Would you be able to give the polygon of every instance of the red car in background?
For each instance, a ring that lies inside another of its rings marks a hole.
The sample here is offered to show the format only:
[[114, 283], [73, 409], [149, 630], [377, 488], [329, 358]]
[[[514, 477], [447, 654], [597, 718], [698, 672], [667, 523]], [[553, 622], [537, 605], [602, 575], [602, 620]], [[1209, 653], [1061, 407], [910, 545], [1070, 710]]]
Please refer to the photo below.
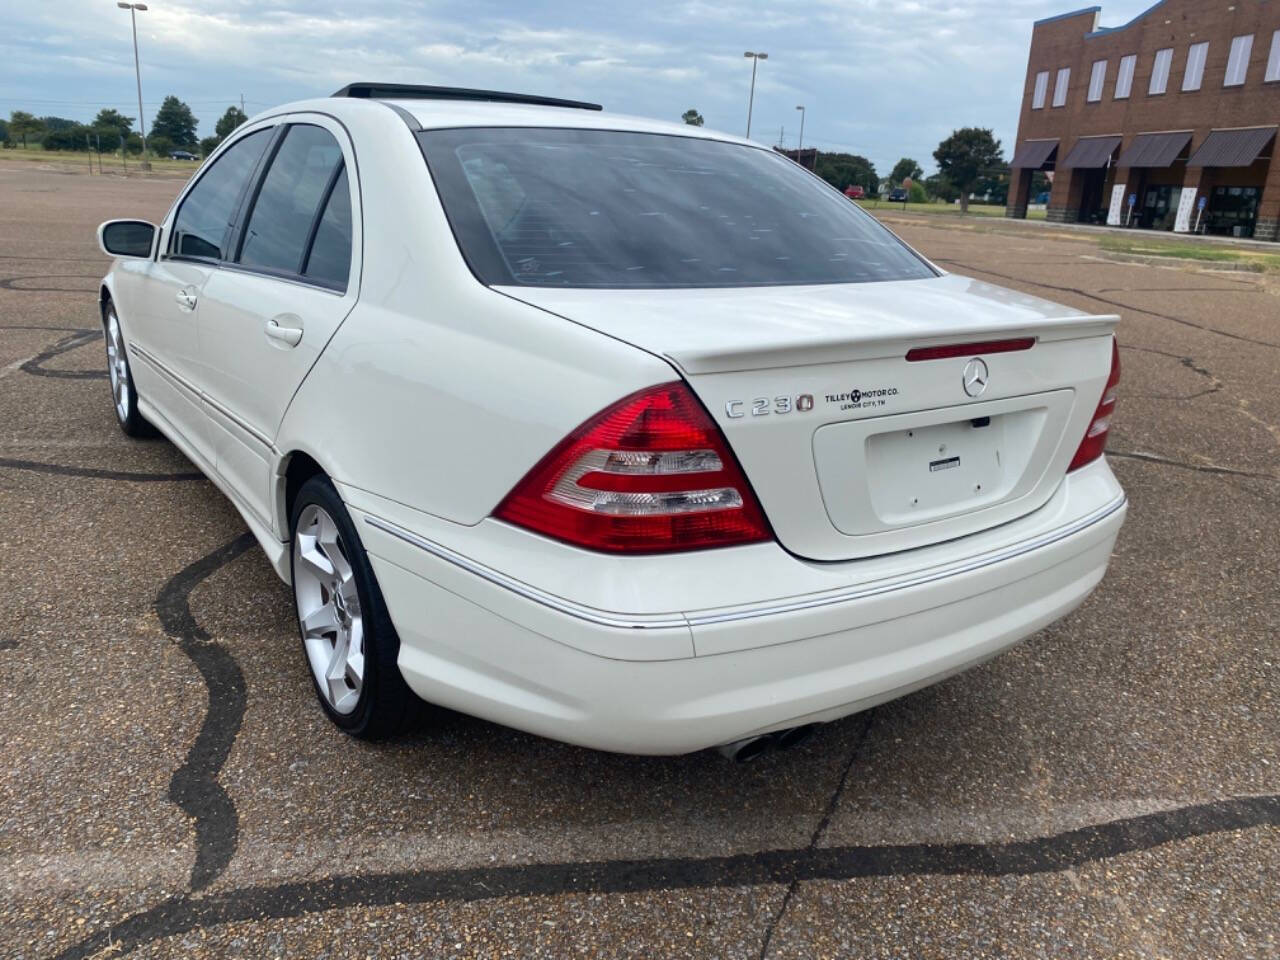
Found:
[[865, 196], [865, 189], [860, 185], [850, 185], [844, 190], [844, 194], [852, 200], [863, 199]]

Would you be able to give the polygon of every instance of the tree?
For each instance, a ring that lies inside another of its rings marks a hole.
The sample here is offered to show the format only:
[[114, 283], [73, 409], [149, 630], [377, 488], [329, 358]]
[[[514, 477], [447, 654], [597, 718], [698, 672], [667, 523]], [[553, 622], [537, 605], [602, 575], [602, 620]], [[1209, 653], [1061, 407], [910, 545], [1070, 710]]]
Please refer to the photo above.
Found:
[[700, 113], [694, 108], [690, 108], [683, 113], [682, 119], [686, 124], [696, 126], [702, 126], [704, 123], [704, 119]]
[[127, 137], [132, 129], [134, 122], [134, 118], [125, 116], [115, 109], [105, 108], [99, 111], [91, 126], [100, 131], [110, 129], [115, 131], [117, 135], [116, 140], [117, 145]]
[[868, 194], [874, 194], [878, 192], [879, 179], [872, 163], [866, 158], [859, 155], [844, 153], [823, 152], [819, 154], [815, 172], [834, 187], [843, 192], [849, 185], [861, 185]]
[[[149, 138], [164, 137], [172, 147], [192, 149], [197, 147], [197, 121], [189, 107], [175, 96], [169, 95], [164, 100], [156, 115]], [[163, 153], [157, 148], [155, 152], [159, 155]]]
[[247, 120], [245, 113], [234, 105], [229, 107], [215, 125], [215, 134], [219, 142]]
[[4, 143], [7, 147], [9, 138], [8, 123], [2, 119], [0, 119], [0, 143]]
[[162, 134], [158, 134], [154, 133], [148, 138], [147, 145], [150, 152], [157, 157], [166, 157], [176, 148], [174, 144], [167, 135]]
[[924, 179], [924, 187], [927, 195], [946, 203], [950, 203], [958, 198], [959, 192], [947, 178], [940, 174], [934, 174]]
[[94, 132], [87, 126], [80, 124], [74, 124], [70, 126], [61, 126], [47, 130], [43, 137], [41, 145], [45, 150], [54, 151], [68, 151], [81, 152], [89, 150], [93, 144]]
[[913, 159], [904, 157], [895, 164], [889, 178], [891, 183], [899, 185], [908, 177], [916, 181], [923, 179], [923, 171], [919, 164]]
[[45, 128], [42, 122], [28, 112], [15, 110], [10, 113], [9, 127], [11, 134], [21, 138], [25, 150], [27, 144], [27, 137], [41, 134]]
[[46, 116], [39, 118], [45, 129], [52, 131], [56, 131], [69, 130], [83, 125], [76, 121], [71, 119], [54, 116]]
[[222, 139], [214, 135], [210, 137], [202, 138], [199, 143], [200, 153], [201, 157], [207, 157], [217, 148]]
[[991, 175], [1005, 166], [1000, 141], [994, 138], [993, 132], [986, 128], [961, 128], [953, 132], [934, 152], [934, 157], [938, 164], [940, 173], [960, 191], [961, 212], [967, 212], [969, 195], [981, 177]]

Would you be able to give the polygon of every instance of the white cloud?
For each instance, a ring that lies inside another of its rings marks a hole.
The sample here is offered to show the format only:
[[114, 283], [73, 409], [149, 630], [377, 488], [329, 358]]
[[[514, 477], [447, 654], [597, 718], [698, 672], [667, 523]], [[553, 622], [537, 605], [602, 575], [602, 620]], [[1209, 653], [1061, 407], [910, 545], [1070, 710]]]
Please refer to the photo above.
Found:
[[[517, 8], [500, 0], [440, 0], [429, 5], [403, 0], [156, 0], [138, 18], [147, 118], [167, 93], [188, 101], [208, 133], [220, 112], [244, 94], [251, 112], [292, 99], [326, 94], [351, 80], [383, 80], [511, 89], [595, 100], [621, 112], [676, 119], [691, 105], [703, 112], [709, 126], [743, 132], [751, 67], [742, 50], [767, 50], [757, 74], [753, 134], [773, 142], [784, 125], [787, 145], [795, 145], [799, 103], [806, 105], [806, 143], [864, 153], [884, 175], [899, 156], [913, 156], [930, 170], [932, 149], [954, 126], [991, 126], [1011, 153], [1032, 20], [1072, 8], [1054, 0], [979, 0], [962, 6], [933, 0], [775, 0], [756, 3], [697, 0], [629, 5], [533, 0]], [[51, 0], [20, 5], [7, 14], [7, 36], [0, 40], [0, 115], [17, 108], [87, 120], [103, 105], [136, 113], [128, 16], [108, 0]], [[1147, 4], [1126, 0], [1104, 12], [1108, 24], [1124, 23]]]

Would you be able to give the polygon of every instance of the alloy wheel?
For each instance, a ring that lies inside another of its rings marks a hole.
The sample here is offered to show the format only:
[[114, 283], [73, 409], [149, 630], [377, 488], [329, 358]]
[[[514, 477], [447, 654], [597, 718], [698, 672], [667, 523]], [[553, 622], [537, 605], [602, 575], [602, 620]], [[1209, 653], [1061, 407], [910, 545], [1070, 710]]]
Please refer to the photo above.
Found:
[[116, 413], [121, 423], [127, 422], [130, 414], [130, 374], [120, 326], [113, 306], [108, 308], [107, 317], [106, 346], [108, 369]]
[[333, 517], [320, 505], [312, 503], [304, 507], [299, 516], [293, 544], [293, 586], [304, 647], [318, 687], [331, 709], [338, 714], [349, 714], [355, 710], [362, 690], [365, 667], [365, 644], [364, 625], [356, 582], [348, 552]]

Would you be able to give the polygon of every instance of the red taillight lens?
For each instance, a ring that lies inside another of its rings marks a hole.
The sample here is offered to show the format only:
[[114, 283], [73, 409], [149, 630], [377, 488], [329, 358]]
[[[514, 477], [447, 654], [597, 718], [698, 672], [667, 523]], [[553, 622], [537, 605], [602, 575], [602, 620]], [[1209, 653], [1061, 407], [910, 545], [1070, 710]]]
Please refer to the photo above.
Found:
[[1095, 411], [1085, 435], [1068, 468], [1068, 473], [1095, 460], [1103, 454], [1107, 441], [1112, 418], [1115, 409], [1117, 389], [1121, 373], [1120, 361], [1117, 341], [1112, 337], [1112, 356], [1110, 373], [1100, 401]]
[[504, 499], [493, 514], [500, 519], [586, 548], [619, 553], [662, 552], [757, 542], [773, 537], [753, 492], [717, 426], [684, 384], [676, 381], [630, 395], [581, 425], [545, 456]]

